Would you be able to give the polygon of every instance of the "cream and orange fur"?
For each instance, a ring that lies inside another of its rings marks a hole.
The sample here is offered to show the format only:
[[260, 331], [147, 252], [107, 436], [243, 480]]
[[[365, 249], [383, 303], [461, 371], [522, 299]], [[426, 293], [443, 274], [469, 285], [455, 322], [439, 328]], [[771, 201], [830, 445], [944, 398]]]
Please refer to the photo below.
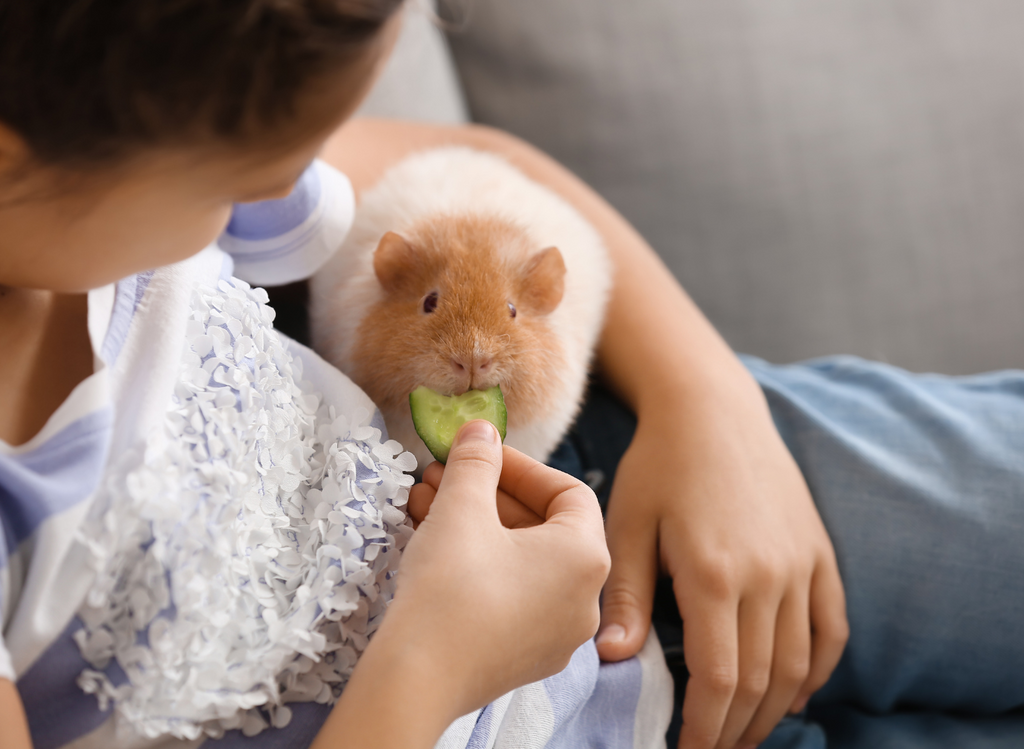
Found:
[[[390, 170], [377, 185], [363, 194], [352, 230], [337, 254], [311, 281], [311, 321], [314, 347], [360, 385], [381, 409], [390, 434], [416, 455], [422, 469], [431, 458], [412, 427], [407, 395], [420, 384], [448, 394], [500, 385], [506, 401], [508, 420], [507, 444], [543, 461], [570, 427], [581, 401], [611, 282], [609, 257], [597, 232], [557, 194], [527, 178], [500, 157], [463, 148], [444, 148], [413, 155]], [[429, 295], [436, 294], [436, 308], [424, 303]]]

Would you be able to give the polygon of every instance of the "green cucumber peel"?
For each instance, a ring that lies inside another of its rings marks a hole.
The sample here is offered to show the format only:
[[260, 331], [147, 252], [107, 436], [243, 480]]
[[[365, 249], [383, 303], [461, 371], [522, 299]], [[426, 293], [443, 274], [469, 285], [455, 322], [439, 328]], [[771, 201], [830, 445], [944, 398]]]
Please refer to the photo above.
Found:
[[446, 396], [421, 385], [409, 395], [409, 400], [414, 426], [418, 435], [436, 460], [445, 464], [455, 437], [462, 424], [475, 419], [485, 419], [496, 427], [503, 442], [506, 435], [507, 413], [500, 387], [496, 386], [486, 390], [470, 390], [460, 395]]

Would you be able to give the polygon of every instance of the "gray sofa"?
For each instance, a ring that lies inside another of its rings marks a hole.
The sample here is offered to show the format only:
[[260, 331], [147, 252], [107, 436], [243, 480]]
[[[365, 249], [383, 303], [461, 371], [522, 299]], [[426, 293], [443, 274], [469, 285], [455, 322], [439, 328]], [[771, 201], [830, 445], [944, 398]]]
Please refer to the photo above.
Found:
[[467, 17], [444, 39], [421, 6], [412, 6], [396, 54], [364, 108], [365, 113], [449, 122], [472, 119], [511, 131], [551, 154], [585, 179], [639, 228], [735, 349], [778, 361], [849, 352], [919, 370], [960, 373], [1024, 365], [1024, 6], [1017, 0], [887, 0], [880, 2], [788, 0], [464, 0], [454, 9]]

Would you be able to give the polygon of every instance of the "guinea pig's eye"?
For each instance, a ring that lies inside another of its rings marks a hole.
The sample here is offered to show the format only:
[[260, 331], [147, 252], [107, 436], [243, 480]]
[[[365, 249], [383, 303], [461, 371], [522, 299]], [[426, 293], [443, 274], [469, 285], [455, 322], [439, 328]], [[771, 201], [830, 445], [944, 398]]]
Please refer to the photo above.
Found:
[[435, 311], [438, 303], [438, 291], [432, 291], [423, 299], [422, 308], [424, 313], [431, 313]]
[[515, 318], [517, 314], [517, 311], [514, 305], [510, 302], [508, 302], [508, 308], [510, 313], [510, 317]]

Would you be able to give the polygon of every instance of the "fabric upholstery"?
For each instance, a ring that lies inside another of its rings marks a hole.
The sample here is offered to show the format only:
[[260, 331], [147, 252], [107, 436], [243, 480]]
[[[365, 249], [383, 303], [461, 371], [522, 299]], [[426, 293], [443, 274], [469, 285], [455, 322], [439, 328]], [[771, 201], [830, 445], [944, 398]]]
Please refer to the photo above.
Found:
[[763, 0], [473, 0], [466, 29], [449, 36], [473, 118], [514, 132], [558, 158], [601, 192], [640, 229], [735, 348], [779, 362], [841, 351], [894, 362], [911, 369], [961, 373], [1024, 364], [1024, 6], [1015, 0], [888, 0], [878, 3]]
[[447, 124], [466, 122], [468, 116], [463, 96], [447, 45], [434, 16], [434, 3], [430, 0], [407, 0], [401, 31], [392, 54], [371, 91], [355, 116], [389, 117]]

